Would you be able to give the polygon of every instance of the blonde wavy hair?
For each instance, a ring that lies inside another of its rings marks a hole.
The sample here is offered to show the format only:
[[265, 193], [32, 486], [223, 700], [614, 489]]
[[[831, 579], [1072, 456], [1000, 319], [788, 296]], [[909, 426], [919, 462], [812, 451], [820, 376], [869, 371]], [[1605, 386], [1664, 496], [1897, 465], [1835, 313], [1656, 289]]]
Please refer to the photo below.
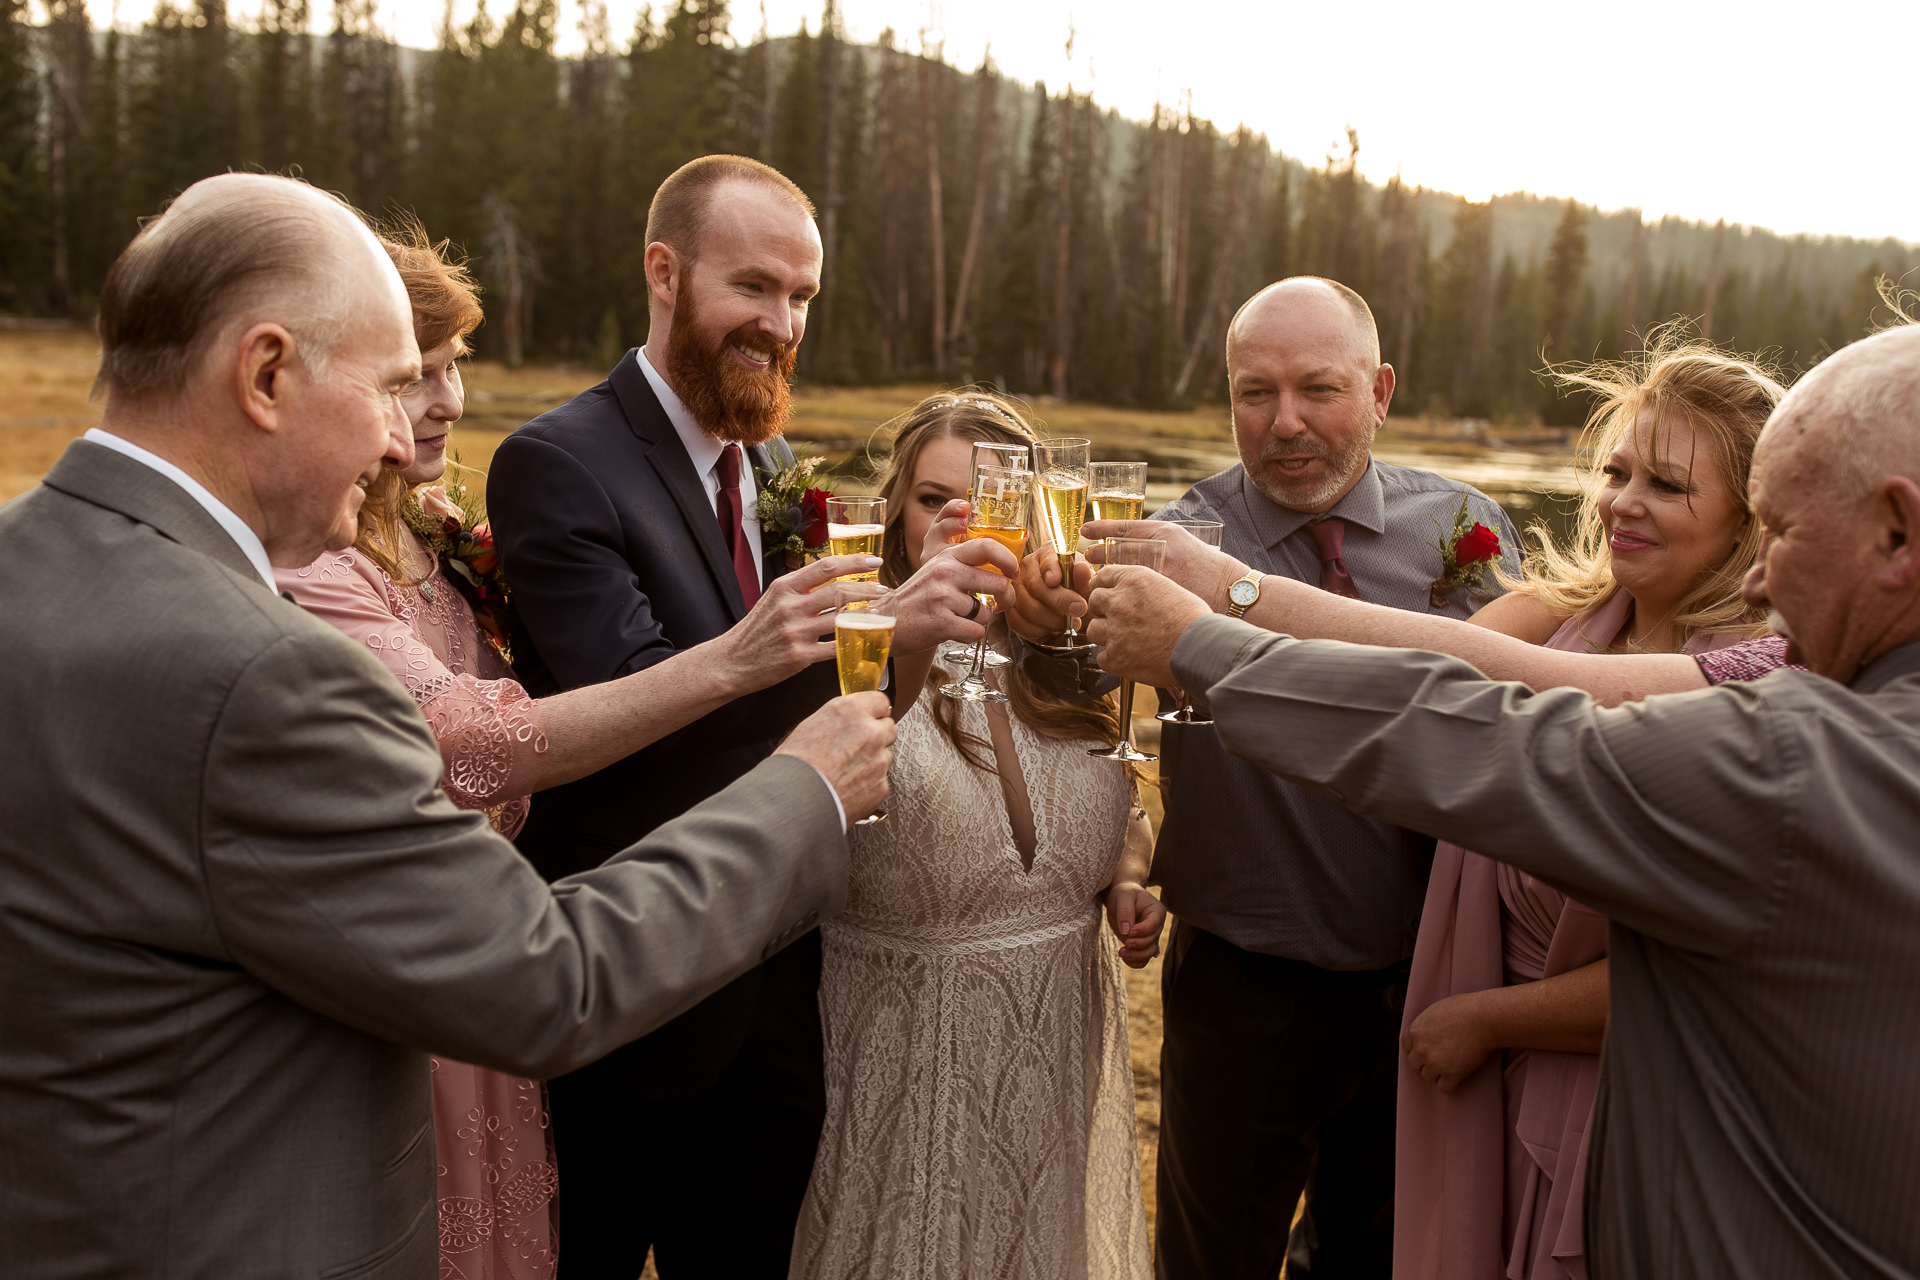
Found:
[[[912, 486], [921, 451], [932, 441], [949, 438], [1029, 446], [1037, 439], [1020, 405], [991, 391], [970, 387], [930, 396], [882, 428], [891, 433], [892, 451], [878, 475], [878, 494], [887, 500], [881, 582], [895, 587], [911, 575], [911, 560], [904, 533], [907, 493]], [[1040, 689], [1016, 665], [1003, 671], [1009, 710], [1036, 733], [1052, 739], [1113, 741], [1119, 730], [1117, 694], [1094, 700], [1068, 701]], [[990, 741], [961, 729], [954, 699], [934, 698], [933, 718], [971, 765], [994, 774]]]
[[[1723, 483], [1748, 514], [1732, 553], [1677, 604], [1672, 619], [1678, 648], [1702, 633], [1762, 634], [1765, 628], [1741, 598], [1740, 587], [1759, 550], [1762, 528], [1748, 505], [1748, 478], [1755, 443], [1785, 388], [1759, 358], [1740, 357], [1690, 337], [1679, 324], [1654, 330], [1642, 355], [1627, 361], [1553, 366], [1548, 371], [1561, 385], [1595, 394], [1599, 398], [1582, 433], [1579, 470], [1582, 493], [1571, 544], [1562, 548], [1538, 525], [1520, 579], [1501, 578], [1509, 590], [1537, 598], [1557, 617], [1567, 617], [1602, 606], [1619, 590], [1599, 510], [1606, 460], [1625, 442], [1644, 458], [1643, 449], [1659, 453], [1663, 433], [1677, 420], [1691, 427], [1696, 438], [1713, 441]], [[1643, 441], [1634, 430], [1644, 415], [1652, 427]]]
[[[373, 226], [377, 239], [393, 261], [409, 295], [417, 346], [423, 355], [451, 339], [459, 338], [459, 354], [467, 354], [466, 338], [483, 319], [478, 286], [464, 261], [455, 257], [450, 240], [433, 241], [415, 216], [405, 213]], [[354, 547], [383, 570], [396, 584], [415, 585], [433, 572], [415, 576], [407, 573], [403, 514], [411, 491], [397, 471], [383, 470], [367, 489]], [[464, 466], [450, 456], [445, 481], [449, 497], [477, 511], [484, 492], [485, 471]]]

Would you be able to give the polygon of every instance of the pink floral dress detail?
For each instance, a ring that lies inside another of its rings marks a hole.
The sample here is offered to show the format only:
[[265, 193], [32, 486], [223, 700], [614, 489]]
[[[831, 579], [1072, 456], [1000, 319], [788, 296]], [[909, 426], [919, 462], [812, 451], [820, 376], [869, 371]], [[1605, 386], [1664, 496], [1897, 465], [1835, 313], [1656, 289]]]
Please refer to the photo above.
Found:
[[[416, 585], [400, 585], [358, 551], [329, 552], [304, 569], [275, 571], [278, 585], [303, 607], [370, 649], [412, 695], [439, 743], [445, 766], [443, 788], [456, 805], [484, 811], [495, 829], [511, 838], [526, 821], [532, 760], [548, 748], [541, 712], [479, 628], [467, 603], [438, 570]], [[557, 1181], [544, 1083], [436, 1056], [431, 1061], [439, 1198], [440, 1280], [553, 1280], [557, 1260], [554, 1206]], [[423, 564], [429, 553], [414, 543]]]

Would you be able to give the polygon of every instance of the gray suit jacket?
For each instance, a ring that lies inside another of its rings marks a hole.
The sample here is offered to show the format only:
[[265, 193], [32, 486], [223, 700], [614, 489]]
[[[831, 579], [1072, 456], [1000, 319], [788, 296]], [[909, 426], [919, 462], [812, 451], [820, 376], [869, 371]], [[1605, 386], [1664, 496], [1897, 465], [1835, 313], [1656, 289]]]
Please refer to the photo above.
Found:
[[1920, 863], [1920, 642], [1881, 655], [1846, 686], [1800, 670], [1601, 710], [1584, 694], [1487, 681], [1465, 663], [1435, 654], [1286, 639], [1224, 617], [1194, 623], [1172, 661], [1184, 687], [1207, 690], [1226, 749], [1365, 812], [1426, 831], [1527, 871], [1609, 917], [1611, 1012], [1589, 1148], [1585, 1250], [1595, 1280], [1747, 1280], [1752, 1277], [1920, 1276]]
[[597, 869], [547, 885], [479, 815], [454, 808], [440, 791], [441, 755], [412, 701], [366, 651], [266, 588], [236, 545], [186, 493], [150, 468], [96, 445], [76, 441], [38, 489], [0, 508], [0, 1126], [0, 1232], [7, 1276], [432, 1277], [436, 1269], [435, 1177], [426, 1052], [543, 1078], [577, 1068], [678, 1014], [840, 907], [847, 849], [830, 790], [807, 763], [779, 755]]

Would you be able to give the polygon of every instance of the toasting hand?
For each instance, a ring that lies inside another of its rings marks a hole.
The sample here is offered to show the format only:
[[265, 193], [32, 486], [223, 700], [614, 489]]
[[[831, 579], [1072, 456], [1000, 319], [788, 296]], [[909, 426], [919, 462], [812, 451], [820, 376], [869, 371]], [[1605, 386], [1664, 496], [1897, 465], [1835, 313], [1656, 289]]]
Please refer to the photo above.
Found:
[[877, 811], [885, 801], [895, 733], [889, 700], [884, 693], [870, 692], [835, 698], [798, 725], [774, 753], [796, 756], [815, 767], [836, 791], [850, 823]]
[[1082, 535], [1096, 564], [1099, 558], [1098, 538], [1157, 539], [1165, 544], [1161, 574], [1223, 610], [1227, 588], [1248, 571], [1247, 566], [1174, 523], [1159, 521], [1096, 520], [1087, 522], [1082, 529]]
[[1087, 636], [1094, 644], [1104, 646], [1099, 661], [1102, 669], [1140, 683], [1166, 688], [1178, 684], [1171, 670], [1171, 654], [1190, 623], [1212, 612], [1205, 601], [1159, 573], [1141, 566], [1111, 565], [1100, 568], [1089, 599], [1091, 618]]
[[830, 613], [847, 601], [880, 598], [886, 589], [873, 582], [836, 582], [841, 575], [878, 569], [880, 562], [876, 556], [827, 556], [773, 581], [745, 617], [714, 642], [719, 651], [715, 660], [738, 675], [733, 683], [742, 694], [771, 686], [834, 654], [831, 616], [822, 624], [821, 613]]

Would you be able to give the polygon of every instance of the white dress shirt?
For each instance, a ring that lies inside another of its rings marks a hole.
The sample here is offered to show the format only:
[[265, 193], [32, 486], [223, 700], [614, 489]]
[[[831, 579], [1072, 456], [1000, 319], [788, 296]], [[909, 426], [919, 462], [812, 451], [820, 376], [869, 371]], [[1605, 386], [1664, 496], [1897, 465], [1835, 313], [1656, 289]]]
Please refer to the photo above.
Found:
[[[664, 409], [705, 488], [718, 520], [720, 487], [718, 463], [727, 443], [708, 433], [695, 421], [679, 396], [654, 368], [642, 347], [639, 352], [639, 365]], [[757, 513], [757, 481], [751, 461], [742, 445], [739, 489], [742, 503], [741, 525], [761, 586], [765, 587], [762, 534]]]
[[189, 474], [171, 462], [125, 439], [95, 426], [85, 433], [83, 439], [110, 449], [153, 469], [178, 485], [206, 511], [234, 541], [252, 564], [269, 590], [278, 595], [272, 567], [260, 538], [246, 523]]

